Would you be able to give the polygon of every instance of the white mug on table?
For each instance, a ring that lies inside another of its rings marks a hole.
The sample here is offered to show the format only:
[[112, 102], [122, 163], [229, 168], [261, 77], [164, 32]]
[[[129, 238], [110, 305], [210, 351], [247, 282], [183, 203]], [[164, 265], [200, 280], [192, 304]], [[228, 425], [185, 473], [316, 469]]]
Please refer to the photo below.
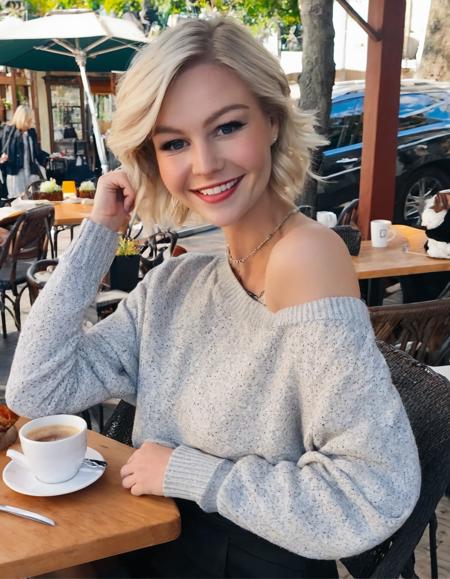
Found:
[[316, 220], [323, 225], [330, 228], [336, 226], [337, 222], [337, 217], [335, 213], [328, 211], [318, 211], [316, 215]]
[[394, 238], [396, 234], [392, 227], [391, 221], [383, 219], [375, 219], [377, 220], [372, 220], [370, 224], [371, 228], [371, 242], [373, 247], [382, 248], [387, 246], [390, 241]]

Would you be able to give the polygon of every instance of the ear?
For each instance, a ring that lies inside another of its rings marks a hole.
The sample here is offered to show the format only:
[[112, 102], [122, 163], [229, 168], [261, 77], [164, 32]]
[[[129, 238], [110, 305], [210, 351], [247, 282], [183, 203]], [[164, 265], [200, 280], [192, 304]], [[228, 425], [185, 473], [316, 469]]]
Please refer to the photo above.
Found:
[[279, 134], [279, 121], [273, 118], [270, 118], [270, 123], [271, 137], [272, 135], [271, 141], [271, 145], [273, 145], [277, 142]]

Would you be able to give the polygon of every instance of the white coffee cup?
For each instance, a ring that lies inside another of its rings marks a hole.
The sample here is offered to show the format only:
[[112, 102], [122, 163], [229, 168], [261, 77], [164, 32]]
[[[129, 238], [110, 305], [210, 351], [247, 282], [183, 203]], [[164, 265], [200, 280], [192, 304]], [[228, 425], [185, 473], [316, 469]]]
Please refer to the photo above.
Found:
[[326, 211], [318, 211], [316, 214], [316, 220], [323, 225], [330, 228], [335, 227], [337, 224], [337, 217], [335, 213], [334, 212]]
[[19, 432], [19, 436], [23, 453], [30, 469], [36, 478], [45, 483], [59, 483], [70, 479], [77, 474], [85, 457], [87, 448], [87, 425], [85, 420], [80, 417], [72, 415], [53, 415], [32, 420], [24, 425]]
[[391, 240], [395, 237], [396, 233], [391, 227], [392, 225], [391, 221], [383, 219], [377, 219], [371, 221], [370, 225], [371, 229], [371, 242], [373, 247], [380, 248], [386, 247]]

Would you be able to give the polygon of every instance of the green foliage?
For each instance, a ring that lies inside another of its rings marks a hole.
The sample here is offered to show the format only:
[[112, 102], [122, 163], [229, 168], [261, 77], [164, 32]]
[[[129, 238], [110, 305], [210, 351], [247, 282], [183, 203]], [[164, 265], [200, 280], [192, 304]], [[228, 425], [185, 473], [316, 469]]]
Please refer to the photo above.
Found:
[[300, 23], [300, 15], [299, 11], [298, 0], [154, 0], [152, 4], [156, 6], [162, 14], [177, 13], [195, 14], [202, 10], [214, 10], [222, 14], [232, 14], [249, 26], [259, 28], [275, 23], [285, 26], [292, 26]]
[[119, 240], [119, 244], [116, 251], [116, 256], [124, 256], [139, 255], [139, 248], [137, 242], [128, 238], [122, 235]]
[[104, 8], [106, 12], [119, 16], [128, 11], [138, 13], [142, 8], [143, 4], [151, 6], [159, 12], [161, 23], [166, 23], [169, 14], [175, 14], [180, 13], [196, 15], [202, 10], [213, 10], [221, 14], [231, 14], [252, 28], [257, 32], [275, 23], [283, 28], [298, 25], [300, 21], [300, 16], [298, 4], [298, 0], [28, 0], [28, 6], [30, 14], [36, 16], [41, 16], [52, 10], [58, 9], [81, 8], [96, 10]]
[[124, 13], [129, 11], [134, 12], [139, 12], [141, 8], [141, 2], [137, 0], [54, 0], [28, 0], [28, 6], [30, 14], [34, 16], [42, 16], [51, 10], [81, 8], [95, 10], [103, 8], [109, 13], [113, 13], [117, 16], [120, 16]]
[[137, 0], [104, 0], [102, 4], [107, 13], [113, 13], [117, 16], [119, 16], [126, 12], [139, 12], [141, 9], [141, 3]]

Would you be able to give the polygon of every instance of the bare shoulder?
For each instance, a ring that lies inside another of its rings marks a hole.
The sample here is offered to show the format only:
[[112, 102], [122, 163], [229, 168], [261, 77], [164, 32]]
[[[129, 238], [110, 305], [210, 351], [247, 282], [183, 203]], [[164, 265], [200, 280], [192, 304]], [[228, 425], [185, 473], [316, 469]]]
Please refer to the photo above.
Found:
[[359, 288], [351, 258], [344, 243], [337, 234], [323, 226], [309, 220], [300, 223], [291, 229], [273, 248], [266, 271], [266, 304], [273, 311], [326, 297], [347, 296], [360, 297]]

